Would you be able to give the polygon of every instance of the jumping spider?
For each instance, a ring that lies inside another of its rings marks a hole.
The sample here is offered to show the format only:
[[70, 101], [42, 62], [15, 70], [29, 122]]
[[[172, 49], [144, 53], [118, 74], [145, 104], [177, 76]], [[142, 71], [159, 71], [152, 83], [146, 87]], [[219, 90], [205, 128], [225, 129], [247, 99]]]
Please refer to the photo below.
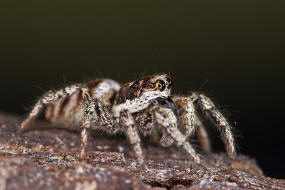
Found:
[[171, 96], [170, 92], [173, 85], [171, 78], [166, 74], [155, 74], [120, 86], [117, 82], [109, 79], [98, 79], [88, 83], [71, 85], [57, 91], [50, 91], [40, 98], [30, 113], [27, 119], [22, 122], [21, 127], [22, 130], [26, 129], [31, 121], [38, 116], [44, 107], [46, 106], [45, 118], [54, 123], [59, 123], [67, 126], [81, 126], [81, 147], [80, 156], [84, 159], [87, 142], [87, 129], [102, 129], [111, 134], [115, 134], [119, 131], [124, 131], [128, 139], [134, 150], [137, 160], [140, 165], [144, 165], [144, 160], [139, 133], [140, 132], [144, 135], [150, 135], [154, 129], [161, 131], [160, 144], [165, 147], [175, 144], [183, 149], [198, 165], [200, 162], [200, 158], [187, 140], [192, 136], [197, 127], [198, 138], [201, 142], [202, 148], [208, 150], [210, 146], [206, 132], [199, 119], [197, 110], [203, 113], [214, 122], [221, 133], [222, 138], [225, 144], [228, 155], [232, 157], [236, 155], [234, 140], [231, 128], [225, 118], [217, 109], [211, 100], [204, 95], [195, 92], [187, 96]]

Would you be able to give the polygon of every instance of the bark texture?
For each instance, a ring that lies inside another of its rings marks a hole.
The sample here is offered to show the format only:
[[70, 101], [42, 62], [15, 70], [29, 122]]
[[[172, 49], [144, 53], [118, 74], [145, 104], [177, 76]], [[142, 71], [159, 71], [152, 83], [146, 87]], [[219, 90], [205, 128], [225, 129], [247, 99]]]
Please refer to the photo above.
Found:
[[90, 135], [88, 143], [87, 159], [83, 161], [79, 159], [78, 154], [80, 146], [80, 137], [79, 133], [56, 128], [45, 122], [36, 122], [32, 125], [34, 129], [22, 134], [19, 130], [19, 126], [21, 119], [15, 116], [4, 114], [0, 114], [0, 190], [9, 189], [72, 189], [80, 190], [113, 189], [154, 189], [158, 190], [163, 189], [182, 190], [191, 189], [195, 190], [206, 189], [285, 189], [285, 180], [272, 179], [263, 175], [262, 171], [257, 165], [255, 160], [246, 156], [240, 155], [234, 160], [229, 159], [226, 154], [203, 154], [202, 158], [203, 166], [198, 166], [188, 161], [184, 154], [174, 147], [170, 148], [163, 148], [159, 146], [146, 145], [144, 149], [147, 160], [147, 169], [138, 168], [127, 141], [122, 137], [111, 137]]

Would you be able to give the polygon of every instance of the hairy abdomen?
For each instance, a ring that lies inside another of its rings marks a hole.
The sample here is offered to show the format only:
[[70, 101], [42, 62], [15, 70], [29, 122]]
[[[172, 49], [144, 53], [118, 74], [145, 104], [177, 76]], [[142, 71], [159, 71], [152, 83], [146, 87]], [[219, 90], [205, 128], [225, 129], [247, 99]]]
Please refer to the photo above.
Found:
[[78, 90], [70, 96], [66, 96], [58, 100], [54, 103], [47, 106], [45, 117], [46, 119], [51, 121], [52, 123], [64, 125], [66, 127], [72, 129], [78, 128], [78, 130], [80, 126], [80, 122], [82, 119], [84, 111], [84, 106], [83, 102], [82, 91]]
[[[85, 106], [83, 100], [83, 94], [81, 90], [78, 90], [69, 96], [65, 96], [53, 103], [48, 105], [46, 110], [45, 117], [46, 119], [51, 121], [52, 123], [59, 124], [69, 129], [80, 129], [80, 124], [83, 118], [84, 114], [84, 110]], [[112, 106], [113, 102], [115, 96], [120, 87], [118, 83], [112, 80], [108, 79], [98, 79], [90, 82], [85, 85], [93, 99], [97, 99], [101, 101], [105, 106]], [[96, 115], [94, 115], [94, 119], [96, 119]]]

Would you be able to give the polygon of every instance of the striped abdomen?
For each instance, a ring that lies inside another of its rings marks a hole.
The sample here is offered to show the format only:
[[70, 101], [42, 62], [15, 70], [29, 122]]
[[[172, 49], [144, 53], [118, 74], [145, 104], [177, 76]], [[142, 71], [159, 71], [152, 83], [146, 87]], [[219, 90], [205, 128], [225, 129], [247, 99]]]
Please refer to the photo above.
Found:
[[[83, 96], [81, 90], [78, 90], [69, 96], [65, 96], [61, 98], [52, 104], [49, 104], [46, 111], [45, 118], [50, 121], [54, 123], [61, 124], [65, 125], [68, 128], [72, 129], [78, 128], [83, 116], [85, 106], [83, 103]], [[120, 85], [116, 82], [112, 80], [108, 79], [97, 79], [85, 84], [85, 86], [88, 90], [89, 94], [95, 99], [99, 100], [104, 104], [108, 106], [112, 105], [114, 98], [116, 94], [120, 88]]]

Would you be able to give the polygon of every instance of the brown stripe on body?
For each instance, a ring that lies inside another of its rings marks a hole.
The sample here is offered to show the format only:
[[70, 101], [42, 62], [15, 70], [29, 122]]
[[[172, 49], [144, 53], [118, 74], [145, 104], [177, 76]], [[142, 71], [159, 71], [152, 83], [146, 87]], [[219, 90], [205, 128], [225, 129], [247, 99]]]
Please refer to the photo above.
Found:
[[59, 102], [60, 106], [59, 104], [59, 109], [57, 113], [56, 118], [62, 118], [65, 114], [65, 109], [70, 100], [70, 96], [67, 96], [63, 97], [61, 101]]
[[110, 104], [113, 104], [115, 100], [117, 92], [118, 91], [112, 90], [106, 97], [106, 101], [110, 102]]
[[83, 99], [83, 94], [81, 89], [79, 92], [78, 90], [78, 96], [77, 97], [75, 106], [72, 108], [75, 109], [82, 103]]
[[[73, 123], [81, 120], [83, 116], [81, 116], [84, 110], [83, 98], [83, 94], [82, 90], [79, 89], [69, 96], [64, 96], [52, 104], [47, 106], [46, 115], [46, 119], [56, 123], [68, 124]], [[94, 96], [96, 93], [96, 98], [100, 98], [98, 99], [107, 106], [111, 106], [114, 100], [117, 93], [117, 87], [113, 88], [111, 82], [107, 81], [107, 88], [110, 90], [104, 91], [106, 86], [98, 86], [109, 79], [98, 79], [92, 81], [85, 84], [85, 88], [87, 88], [91, 96]], [[109, 84], [110, 87], [108, 87]], [[98, 94], [99, 91], [99, 96]]]
[[73, 115], [70, 115], [75, 113], [73, 113], [81, 104], [83, 99], [82, 96], [82, 90], [74, 92], [71, 96], [65, 96], [60, 99], [53, 104], [49, 105], [47, 108], [46, 112], [45, 117], [47, 120], [51, 120], [52, 122], [56, 122], [63, 121], [69, 117]]
[[89, 94], [93, 94], [94, 89], [96, 89], [99, 84], [105, 80], [106, 79], [98, 79], [91, 81], [86, 84], [86, 85], [88, 89]]
[[71, 95], [68, 105], [66, 107], [65, 112], [65, 116], [71, 115], [70, 114], [70, 113], [75, 111], [82, 103], [83, 98], [82, 95], [82, 91], [80, 90], [81, 91], [77, 91]]
[[45, 113], [45, 118], [46, 120], [50, 120], [53, 116], [54, 109], [54, 105], [48, 105], [46, 110]]
[[[140, 96], [140, 95], [142, 88], [143, 81], [137, 81], [129, 83], [128, 83], [123, 86], [118, 93], [116, 100], [116, 104], [120, 104], [126, 102], [126, 100], [132, 100]], [[136, 85], [138, 86], [135, 86]]]
[[86, 84], [86, 86], [88, 89], [88, 91], [92, 98], [97, 99], [98, 99], [104, 103], [105, 105], [109, 105], [113, 104], [115, 97], [115, 96], [117, 93], [117, 87], [112, 85], [116, 82], [109, 79], [105, 79], [103, 78], [101, 79], [94, 80]]

